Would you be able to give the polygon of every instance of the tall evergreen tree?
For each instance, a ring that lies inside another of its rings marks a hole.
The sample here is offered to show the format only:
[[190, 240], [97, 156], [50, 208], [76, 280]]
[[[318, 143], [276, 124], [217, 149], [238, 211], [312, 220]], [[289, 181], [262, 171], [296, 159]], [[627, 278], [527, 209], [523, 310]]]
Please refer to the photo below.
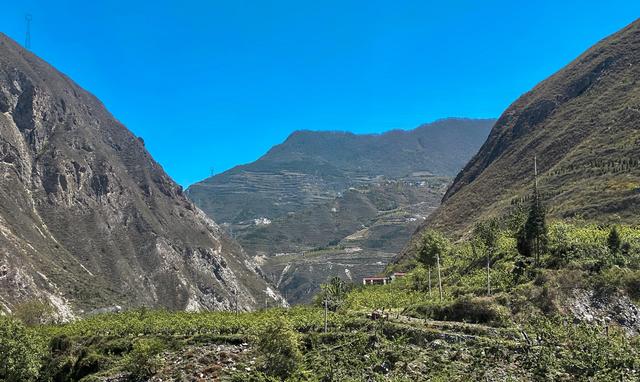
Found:
[[613, 226], [611, 229], [607, 239], [607, 244], [612, 254], [618, 254], [620, 251], [622, 245], [622, 241], [619, 233], [616, 226]]
[[519, 253], [529, 262], [533, 261], [536, 267], [539, 265], [541, 256], [546, 250], [548, 242], [546, 220], [546, 212], [539, 195], [537, 184], [537, 168], [536, 171], [536, 178], [530, 206], [527, 219], [517, 235], [517, 248]]

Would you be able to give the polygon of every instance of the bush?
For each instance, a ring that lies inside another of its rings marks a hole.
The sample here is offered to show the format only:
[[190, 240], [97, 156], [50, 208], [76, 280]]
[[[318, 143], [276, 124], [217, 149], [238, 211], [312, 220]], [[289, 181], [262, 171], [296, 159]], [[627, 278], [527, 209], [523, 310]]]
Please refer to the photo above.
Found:
[[582, 226], [576, 226], [560, 222], [550, 225], [550, 255], [547, 260], [547, 267], [559, 269], [566, 266], [597, 272], [615, 265], [636, 268], [638, 263], [638, 237], [640, 233], [638, 229], [633, 227], [623, 226], [610, 230], [597, 226], [590, 225]]
[[133, 348], [127, 355], [125, 358], [125, 369], [131, 373], [132, 380], [144, 380], [155, 373], [161, 365], [160, 353], [165, 349], [164, 343], [162, 341], [155, 339], [140, 339], [133, 343]]
[[503, 325], [508, 319], [509, 313], [506, 308], [497, 304], [492, 298], [482, 297], [463, 297], [452, 302], [441, 304], [432, 304], [420, 305], [413, 307], [409, 313], [414, 316], [431, 318], [435, 320], [458, 321], [496, 325]]
[[32, 301], [27, 301], [16, 306], [13, 310], [13, 316], [21, 321], [25, 326], [34, 326], [42, 324], [52, 323], [54, 320], [55, 310], [49, 303], [44, 303], [38, 300], [30, 300]]
[[302, 359], [302, 354], [300, 350], [300, 335], [295, 330], [290, 322], [283, 318], [277, 318], [267, 323], [264, 329], [259, 333], [257, 340], [257, 349], [261, 357], [263, 370], [268, 374], [282, 379], [286, 379], [296, 371]]
[[533, 373], [536, 380], [555, 380], [604, 381], [624, 381], [637, 380], [637, 366], [640, 362], [639, 348], [620, 331], [615, 327], [611, 327], [607, 330], [600, 326], [582, 324], [578, 325], [570, 324], [561, 318], [529, 317], [529, 323], [525, 328], [529, 338], [534, 340], [527, 342], [521, 354], [523, 355], [522, 366]]
[[37, 378], [41, 363], [43, 352], [43, 347], [40, 339], [35, 336], [18, 321], [4, 316], [0, 316], [0, 381], [5, 381], [9, 382], [18, 381], [31, 381]]
[[74, 365], [73, 376], [75, 380], [79, 380], [85, 377], [98, 372], [103, 369], [109, 364], [109, 359], [102, 355], [96, 353], [87, 349], [83, 349]]
[[633, 299], [637, 301], [640, 300], [640, 271], [627, 269], [614, 266], [608, 269], [604, 270], [594, 278], [594, 286], [597, 291], [604, 292], [613, 292], [617, 290], [623, 290]]

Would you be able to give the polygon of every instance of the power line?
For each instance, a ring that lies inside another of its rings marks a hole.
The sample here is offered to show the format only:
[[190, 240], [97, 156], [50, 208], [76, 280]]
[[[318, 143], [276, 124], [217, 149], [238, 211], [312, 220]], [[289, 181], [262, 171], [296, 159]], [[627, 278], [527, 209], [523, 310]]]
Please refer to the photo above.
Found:
[[25, 46], [26, 50], [31, 48], [31, 25], [32, 19], [33, 19], [31, 14], [27, 14], [25, 15], [26, 27]]

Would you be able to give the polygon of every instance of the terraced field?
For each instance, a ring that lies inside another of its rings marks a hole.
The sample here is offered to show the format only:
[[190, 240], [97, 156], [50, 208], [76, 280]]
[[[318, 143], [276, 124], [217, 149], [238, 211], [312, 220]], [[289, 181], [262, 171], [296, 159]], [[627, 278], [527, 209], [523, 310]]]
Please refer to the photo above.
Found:
[[267, 276], [292, 303], [307, 302], [318, 290], [320, 284], [326, 282], [330, 277], [337, 276], [357, 282], [363, 277], [377, 274], [383, 271], [386, 264], [402, 249], [406, 242], [423, 221], [437, 206], [450, 178], [420, 175], [399, 180], [381, 179], [359, 187], [352, 187], [332, 200], [271, 221], [250, 221], [228, 227], [248, 253], [256, 257]]

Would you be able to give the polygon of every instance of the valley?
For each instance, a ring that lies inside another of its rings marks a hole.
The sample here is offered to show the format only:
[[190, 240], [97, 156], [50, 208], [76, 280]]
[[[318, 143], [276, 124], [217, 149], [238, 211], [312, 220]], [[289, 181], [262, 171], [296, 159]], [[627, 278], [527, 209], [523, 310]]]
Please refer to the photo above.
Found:
[[337, 198], [310, 208], [275, 219], [267, 224], [262, 222], [245, 225], [239, 224], [230, 226], [234, 236], [249, 253], [255, 254], [269, 280], [276, 285], [291, 303], [308, 302], [318, 291], [320, 284], [335, 276], [345, 277], [354, 282], [359, 282], [364, 277], [381, 273], [387, 264], [402, 248], [415, 230], [436, 207], [446, 188], [449, 177], [415, 176], [408, 179], [394, 181], [379, 179], [367, 184], [347, 189]]
[[[542, 381], [640, 381], [640, 81], [640, 19], [599, 42], [514, 101], [497, 119], [446, 118], [406, 130], [392, 130], [378, 134], [299, 130], [257, 159], [182, 188], [153, 158], [143, 140], [120, 123], [96, 97], [14, 40], [0, 33], [0, 382], [111, 382], [172, 381], [277, 382]], [[285, 109], [296, 124], [296, 102]], [[232, 79], [233, 89], [245, 94], [244, 84]], [[236, 95], [224, 92], [225, 103]], [[191, 103], [183, 115], [195, 113]]]
[[445, 119], [407, 131], [394, 131], [378, 135], [358, 135], [336, 132], [297, 132], [255, 162], [235, 168], [189, 187], [186, 193], [205, 212], [224, 227], [263, 268], [266, 276], [292, 304], [309, 302], [318, 291], [320, 284], [335, 276], [346, 277], [357, 283], [363, 277], [381, 273], [390, 259], [402, 249], [413, 233], [438, 206], [456, 170], [456, 165], [473, 156], [494, 120]]

